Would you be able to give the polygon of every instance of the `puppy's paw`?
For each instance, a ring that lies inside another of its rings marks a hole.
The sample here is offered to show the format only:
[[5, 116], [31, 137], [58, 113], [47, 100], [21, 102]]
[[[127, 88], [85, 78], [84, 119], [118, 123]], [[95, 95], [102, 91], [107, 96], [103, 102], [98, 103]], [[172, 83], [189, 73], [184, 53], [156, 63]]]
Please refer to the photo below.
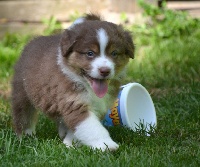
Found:
[[75, 148], [83, 146], [81, 145], [83, 144], [79, 141], [75, 139], [71, 140], [72, 139], [65, 138], [63, 141], [63, 142], [67, 148]]
[[25, 129], [24, 133], [25, 135], [34, 136], [36, 133], [35, 128], [28, 128], [26, 129]]
[[99, 149], [103, 151], [109, 150], [110, 151], [114, 151], [118, 149], [119, 147], [120, 146], [116, 143], [110, 138], [105, 138], [107, 139], [101, 139], [87, 143], [89, 144], [91, 148], [95, 149]]
[[73, 148], [76, 147], [80, 147], [82, 144], [81, 145], [80, 141], [78, 141], [71, 130], [68, 130], [67, 134], [64, 139], [63, 142], [66, 146], [67, 147]]
[[73, 145], [72, 144], [72, 140], [67, 138], [64, 138], [63, 142], [66, 146], [67, 147], [72, 147]]
[[72, 147], [73, 145], [74, 136], [71, 130], [69, 130], [66, 135], [63, 141], [63, 142], [66, 146], [67, 147]]

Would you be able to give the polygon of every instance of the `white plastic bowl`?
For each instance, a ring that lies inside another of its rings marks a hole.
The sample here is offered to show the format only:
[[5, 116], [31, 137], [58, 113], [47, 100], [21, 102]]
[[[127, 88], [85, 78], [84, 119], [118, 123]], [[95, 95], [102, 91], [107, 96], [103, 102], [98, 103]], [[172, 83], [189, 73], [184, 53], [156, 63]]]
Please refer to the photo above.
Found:
[[104, 125], [109, 126], [123, 125], [135, 131], [136, 130], [141, 128], [141, 123], [147, 132], [150, 130], [151, 126], [155, 127], [157, 125], [157, 121], [155, 108], [153, 102], [149, 93], [148, 92], [141, 84], [137, 83], [129, 83], [129, 84], [122, 86], [117, 99], [113, 106], [108, 112], [106, 116], [104, 121]]

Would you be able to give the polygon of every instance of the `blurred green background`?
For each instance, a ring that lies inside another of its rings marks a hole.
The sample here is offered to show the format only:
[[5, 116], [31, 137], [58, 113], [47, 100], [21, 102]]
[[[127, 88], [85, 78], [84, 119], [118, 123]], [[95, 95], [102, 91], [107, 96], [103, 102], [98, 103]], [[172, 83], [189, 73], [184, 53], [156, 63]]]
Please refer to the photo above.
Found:
[[[10, 84], [13, 73], [13, 67], [19, 56], [25, 44], [34, 37], [31, 33], [24, 35], [16, 33], [6, 33], [0, 42], [0, 166], [63, 166], [67, 165], [72, 166], [155, 166], [200, 166], [200, 135], [199, 131], [200, 127], [200, 56], [200, 20], [191, 16], [186, 11], [177, 11], [169, 10], [164, 2], [162, 9], [141, 0], [137, 3], [143, 10], [142, 17], [143, 21], [137, 24], [127, 23], [129, 15], [124, 12], [120, 14], [120, 21], [124, 27], [132, 32], [133, 38], [136, 48], [135, 59], [129, 61], [127, 75], [124, 83], [131, 82], [139, 82], [149, 91], [153, 99], [157, 113], [157, 118], [158, 124], [155, 130], [149, 137], [146, 136], [143, 129], [134, 132], [122, 127], [114, 127], [108, 128], [112, 138], [120, 144], [120, 149], [113, 153], [109, 152], [103, 153], [99, 151], [93, 151], [87, 147], [83, 147], [76, 149], [67, 149], [58, 137], [55, 124], [42, 115], [37, 126], [37, 135], [34, 137], [25, 137], [20, 141], [16, 136], [12, 129], [11, 111], [10, 102]], [[43, 20], [44, 29], [42, 35], [49, 35], [60, 31], [62, 24], [54, 17]], [[78, 12], [70, 16], [72, 21], [80, 16]]]

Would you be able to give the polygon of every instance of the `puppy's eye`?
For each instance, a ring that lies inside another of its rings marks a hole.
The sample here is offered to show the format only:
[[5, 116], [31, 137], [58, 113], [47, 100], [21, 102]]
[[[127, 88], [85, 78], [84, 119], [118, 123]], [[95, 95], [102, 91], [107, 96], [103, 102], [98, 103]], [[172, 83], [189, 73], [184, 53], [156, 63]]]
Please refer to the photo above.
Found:
[[116, 50], [111, 53], [111, 54], [113, 58], [116, 58], [118, 56], [118, 52]]
[[94, 52], [92, 51], [88, 51], [86, 54], [87, 56], [91, 58], [94, 57]]

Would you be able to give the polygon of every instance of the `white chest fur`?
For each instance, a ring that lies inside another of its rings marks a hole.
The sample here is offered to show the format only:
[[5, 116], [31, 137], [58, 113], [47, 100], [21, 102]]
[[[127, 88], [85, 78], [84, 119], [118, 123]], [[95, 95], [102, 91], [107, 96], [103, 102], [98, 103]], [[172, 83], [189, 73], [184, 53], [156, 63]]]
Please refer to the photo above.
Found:
[[108, 112], [107, 111], [111, 106], [113, 102], [113, 98], [108, 94], [106, 95], [102, 98], [97, 97], [92, 91], [91, 88], [88, 92], [88, 96], [89, 110], [94, 113], [97, 117], [101, 118], [105, 116], [104, 115]]

